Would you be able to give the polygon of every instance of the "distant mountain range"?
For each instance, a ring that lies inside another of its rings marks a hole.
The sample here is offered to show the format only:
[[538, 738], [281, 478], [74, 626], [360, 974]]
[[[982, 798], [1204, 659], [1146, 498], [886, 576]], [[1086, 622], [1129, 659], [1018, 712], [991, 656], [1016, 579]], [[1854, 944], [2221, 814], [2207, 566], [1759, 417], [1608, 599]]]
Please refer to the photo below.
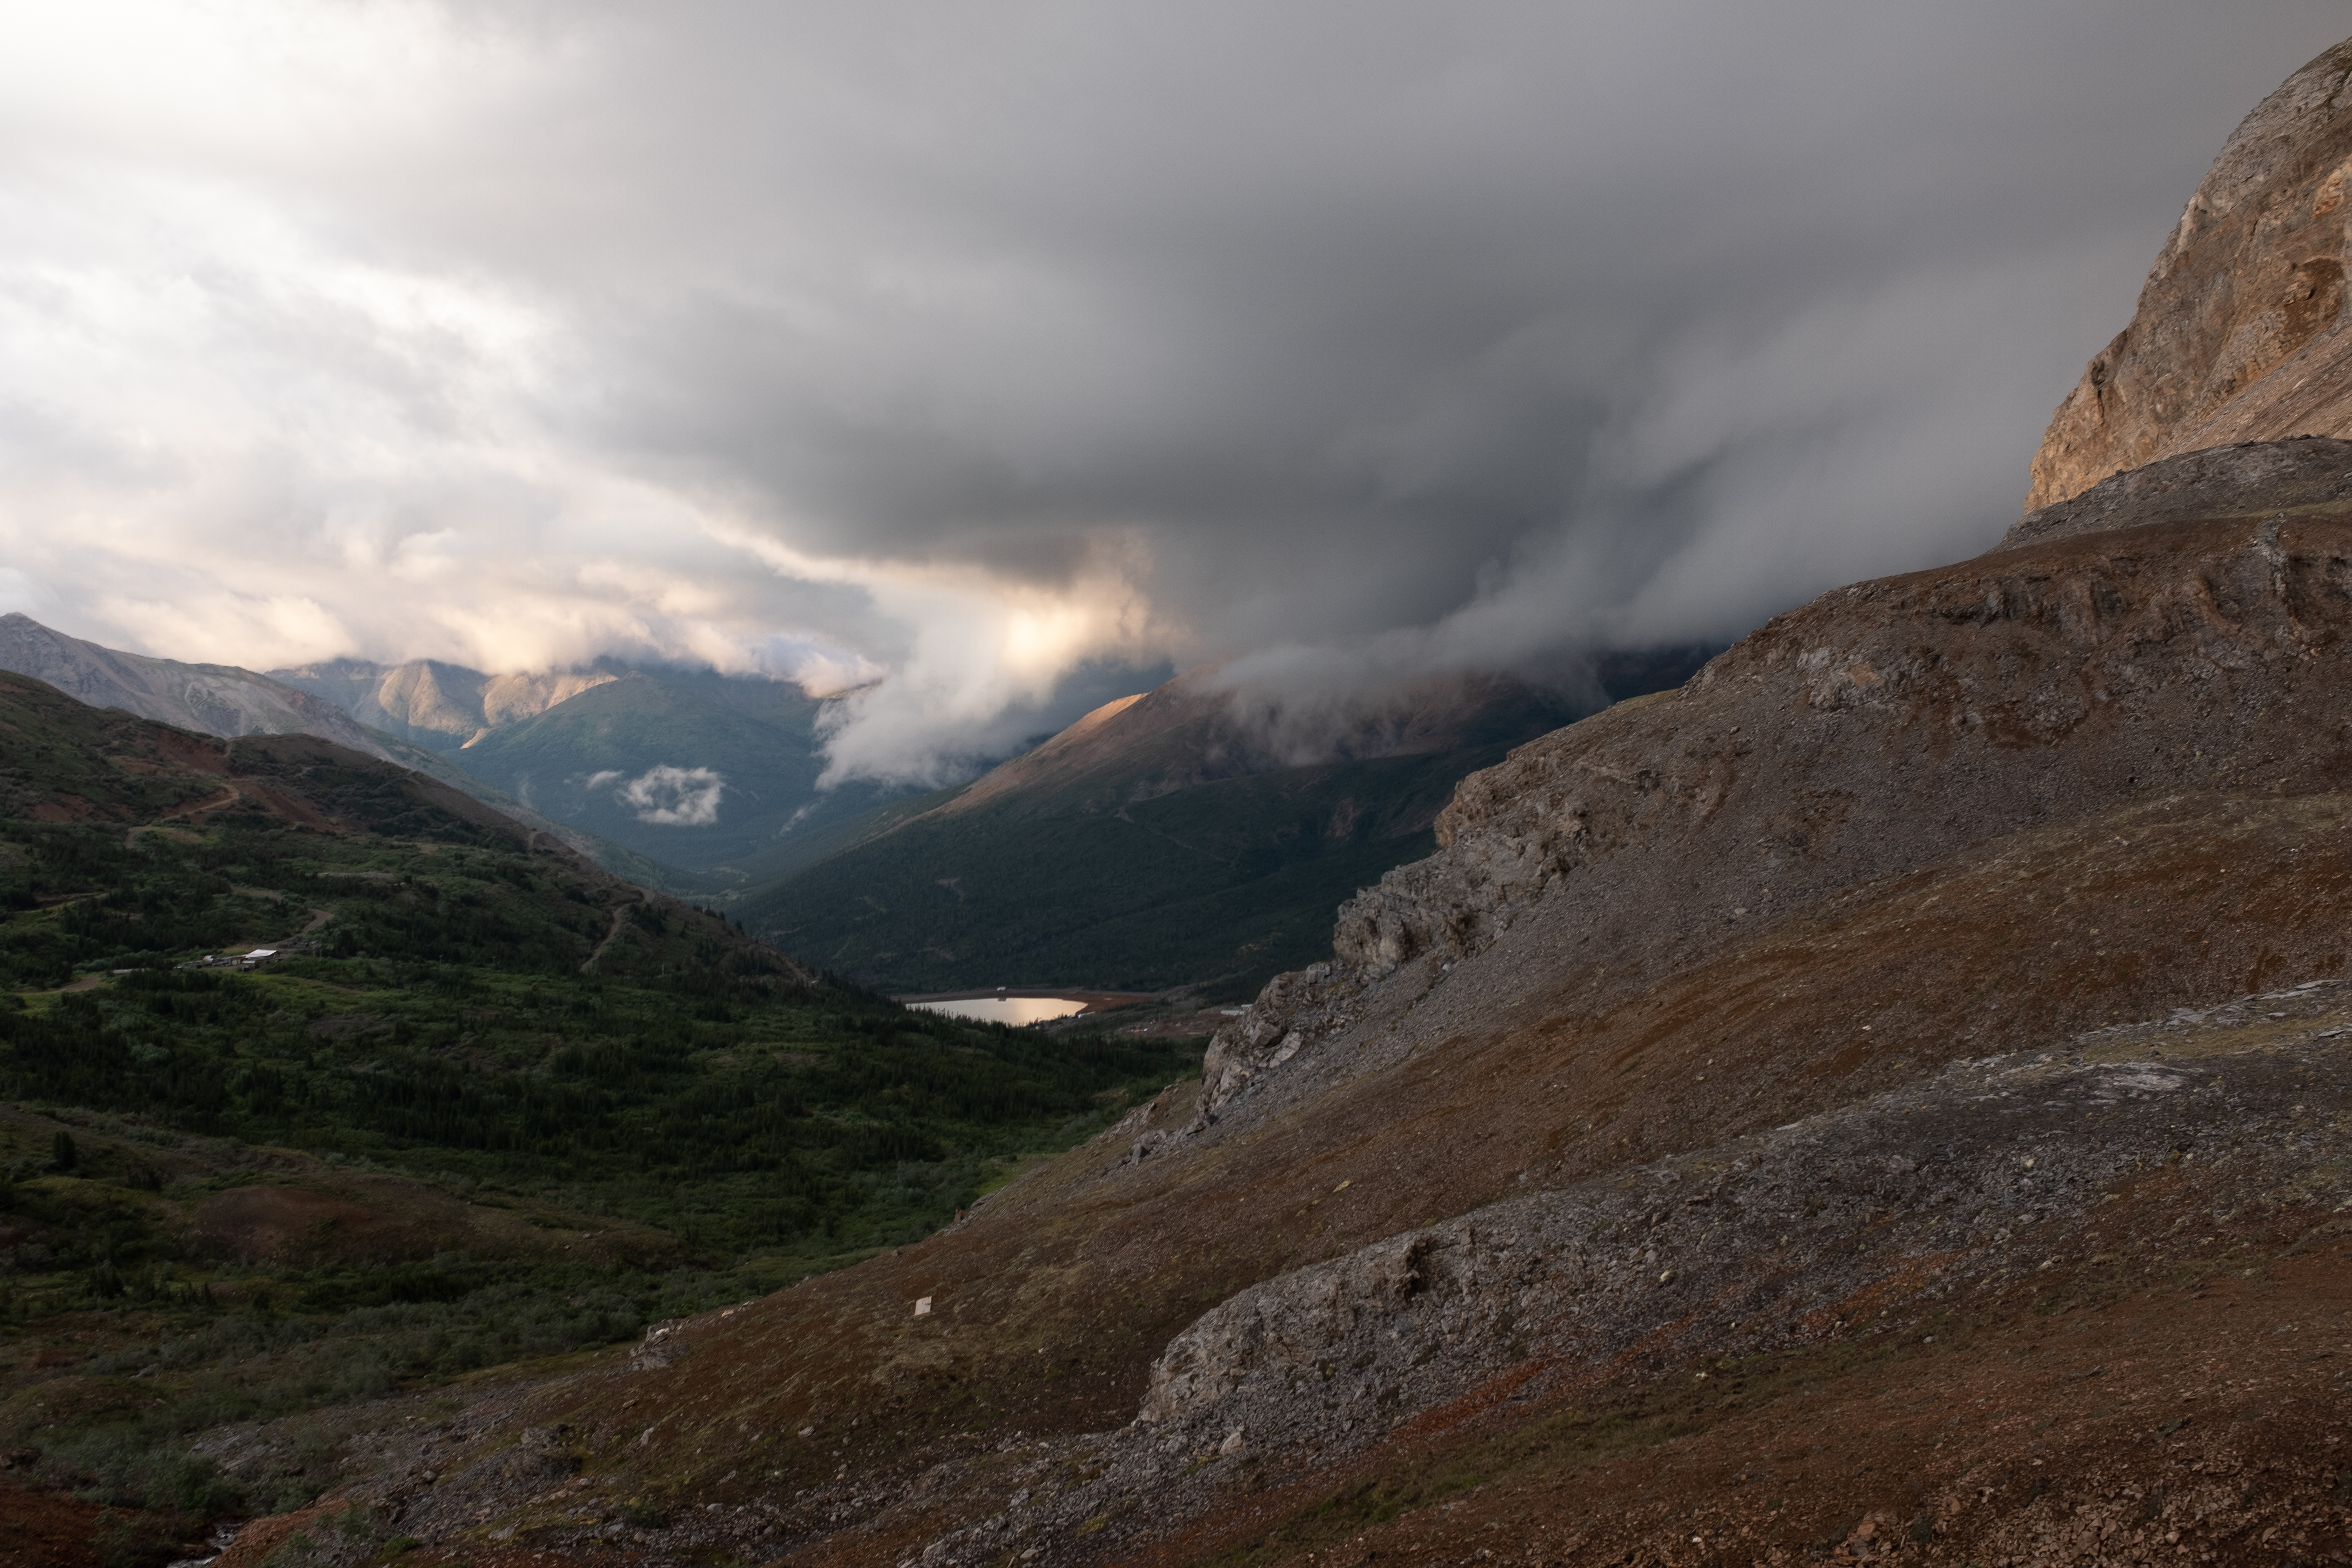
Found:
[[908, 793], [906, 788], [857, 780], [821, 792], [815, 784], [825, 763], [818, 724], [826, 705], [791, 683], [663, 669], [629, 671], [522, 721], [494, 730], [457, 758], [464, 766], [550, 815], [663, 859], [723, 879], [717, 886], [748, 888], [796, 864], [814, 832]]
[[700, 671], [610, 664], [577, 672], [496, 676], [426, 660], [392, 666], [340, 660], [269, 673], [272, 679], [331, 701], [373, 726], [430, 749], [463, 773], [541, 815], [686, 873], [672, 883], [710, 894], [749, 887], [792, 867], [807, 835], [907, 792], [862, 782], [821, 793], [815, 782], [824, 764], [817, 722], [826, 705], [789, 682]]
[[583, 670], [497, 676], [433, 660], [388, 665], [348, 659], [262, 672], [126, 653], [58, 632], [17, 613], [0, 616], [0, 668], [34, 677], [86, 702], [219, 737], [303, 731], [418, 771], [570, 841], [614, 872], [669, 891], [708, 896], [749, 887], [805, 859], [788, 827], [815, 829], [860, 814], [903, 792], [864, 783], [820, 793], [814, 784], [824, 763], [815, 723], [824, 705], [788, 682], [610, 664]]
[[424, 773], [566, 840], [615, 873], [662, 890], [728, 903], [760, 934], [865, 984], [903, 991], [1038, 983], [1148, 989], [1209, 980], [1242, 994], [1276, 971], [1313, 961], [1341, 899], [1434, 847], [1430, 826], [1463, 775], [1612, 700], [1679, 683], [1710, 649], [1604, 659], [1595, 686], [1570, 693], [1494, 678], [1427, 682], [1377, 701], [1305, 709], [1197, 671], [1110, 703], [963, 786], [924, 795], [866, 782], [822, 790], [824, 702], [787, 681], [609, 663], [576, 671], [495, 675], [431, 660], [386, 666], [351, 658], [264, 672], [121, 653], [12, 615], [0, 618], [0, 668], [33, 676], [87, 702], [220, 737], [305, 731]]
[[236, 667], [190, 663], [115, 650], [55, 631], [19, 613], [0, 616], [0, 670], [30, 676], [93, 707], [119, 709], [149, 720], [221, 738], [306, 732], [416, 772], [475, 797], [530, 826], [551, 832], [614, 873], [663, 890], [694, 893], [703, 883], [667, 863], [538, 811], [433, 749], [363, 721], [341, 703], [334, 689], [317, 690], [286, 678], [303, 671], [260, 673]]

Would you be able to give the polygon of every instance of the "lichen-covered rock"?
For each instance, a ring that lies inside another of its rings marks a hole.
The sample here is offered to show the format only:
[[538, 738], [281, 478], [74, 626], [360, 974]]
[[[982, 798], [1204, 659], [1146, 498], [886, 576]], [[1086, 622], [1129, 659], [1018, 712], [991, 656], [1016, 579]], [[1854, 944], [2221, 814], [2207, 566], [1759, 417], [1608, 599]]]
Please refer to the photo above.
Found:
[[658, 1370], [671, 1365], [684, 1352], [686, 1346], [682, 1331], [687, 1320], [672, 1320], [648, 1328], [638, 1344], [631, 1349], [627, 1370], [637, 1372]]

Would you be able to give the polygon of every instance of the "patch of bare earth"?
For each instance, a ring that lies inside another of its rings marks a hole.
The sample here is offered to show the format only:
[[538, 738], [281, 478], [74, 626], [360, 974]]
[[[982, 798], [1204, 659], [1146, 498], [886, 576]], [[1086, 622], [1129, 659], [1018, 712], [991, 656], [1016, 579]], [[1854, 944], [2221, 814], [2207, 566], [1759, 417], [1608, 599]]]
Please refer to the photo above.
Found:
[[95, 1545], [100, 1508], [51, 1493], [20, 1489], [0, 1477], [0, 1568], [103, 1568]]
[[1432, 1561], [1511, 1563], [1742, 1564], [1888, 1559], [1929, 1563], [2352, 1562], [2352, 1268], [2336, 1245], [2242, 1277], [2102, 1300], [2055, 1281], [2053, 1308], [1992, 1317], [1885, 1346], [1683, 1373], [1674, 1385], [1580, 1389], [1517, 1416], [1504, 1434], [1412, 1444], [1290, 1494], [1252, 1500], [1135, 1563]]

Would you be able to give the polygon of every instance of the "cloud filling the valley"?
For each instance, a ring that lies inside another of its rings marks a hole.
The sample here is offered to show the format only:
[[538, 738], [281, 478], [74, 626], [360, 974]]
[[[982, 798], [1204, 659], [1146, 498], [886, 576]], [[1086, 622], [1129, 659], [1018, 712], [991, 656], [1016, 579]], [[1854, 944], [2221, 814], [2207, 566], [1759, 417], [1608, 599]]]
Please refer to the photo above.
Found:
[[[1977, 552], [2013, 517], [2040, 427], [2085, 358], [2122, 325], [2156, 246], [2236, 119], [2344, 27], [2336, 8], [2300, 1], [2082, 0], [1507, 3], [811, 5], [95, 0], [21, 18], [0, 66], [0, 607], [141, 652], [263, 667], [347, 654], [539, 669], [603, 656], [691, 660], [850, 693], [831, 731], [834, 775], [938, 780], [1094, 700], [1120, 671], [1223, 658], [1229, 680], [1316, 688], [1552, 665], [1576, 648], [1724, 638], [1834, 584]], [[637, 808], [692, 814], [720, 787], [669, 769]]]

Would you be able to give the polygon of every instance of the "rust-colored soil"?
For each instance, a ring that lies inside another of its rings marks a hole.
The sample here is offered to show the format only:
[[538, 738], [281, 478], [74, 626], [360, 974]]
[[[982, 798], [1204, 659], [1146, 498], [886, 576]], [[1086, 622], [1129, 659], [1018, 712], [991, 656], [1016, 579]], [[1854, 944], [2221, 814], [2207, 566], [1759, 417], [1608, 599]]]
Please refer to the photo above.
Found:
[[1587, 1389], [1510, 1418], [1507, 1430], [1408, 1445], [1292, 1495], [1257, 1499], [1135, 1562], [1171, 1565], [1210, 1559], [1349, 1565], [1393, 1561], [1661, 1564], [1779, 1563], [1882, 1557], [1918, 1563], [2328, 1563], [2352, 1560], [2352, 1261], [2333, 1247], [2247, 1279], [1988, 1321], [1936, 1343], [1909, 1342], [1681, 1374], [1659, 1389]]
[[[1985, 1056], [2240, 993], [2251, 984], [2339, 973], [2352, 914], [2352, 804], [2337, 798], [2210, 795], [2160, 802], [1989, 844], [1757, 932], [1686, 971], [1614, 983], [1572, 973], [1492, 1026], [1325, 1095], [1306, 1109], [1175, 1161], [1118, 1168], [1134, 1128], [1045, 1167], [931, 1240], [688, 1328], [686, 1355], [667, 1369], [587, 1379], [548, 1394], [534, 1419], [575, 1421], [592, 1463], [645, 1476], [667, 1494], [735, 1502], [825, 1489], [836, 1472], [903, 1477], [1008, 1439], [1115, 1428], [1138, 1408], [1150, 1361], [1180, 1328], [1243, 1285], [1526, 1187], [1554, 1184], [1725, 1140], [1857, 1099], [1963, 1055]], [[925, 1538], [851, 1534], [821, 1555], [880, 1563]], [[1189, 1086], [1154, 1110], [1149, 1126], [1181, 1125], [1192, 1113]], [[633, 1410], [661, 1412], [650, 1437]], [[945, 1499], [926, 1531], [955, 1517]]]
[[215, 1561], [212, 1568], [257, 1568], [299, 1535], [324, 1534], [331, 1540], [331, 1519], [346, 1506], [341, 1499], [330, 1499], [305, 1509], [256, 1520], [246, 1525]]
[[0, 1568], [104, 1568], [94, 1544], [100, 1508], [52, 1494], [24, 1489], [0, 1477]]
[[196, 1230], [207, 1249], [246, 1261], [355, 1248], [373, 1258], [401, 1258], [414, 1255], [425, 1240], [414, 1226], [357, 1204], [296, 1186], [259, 1185], [230, 1189], [206, 1199], [196, 1211]]

